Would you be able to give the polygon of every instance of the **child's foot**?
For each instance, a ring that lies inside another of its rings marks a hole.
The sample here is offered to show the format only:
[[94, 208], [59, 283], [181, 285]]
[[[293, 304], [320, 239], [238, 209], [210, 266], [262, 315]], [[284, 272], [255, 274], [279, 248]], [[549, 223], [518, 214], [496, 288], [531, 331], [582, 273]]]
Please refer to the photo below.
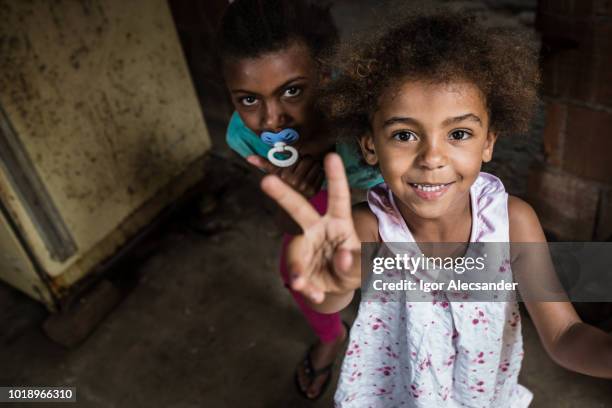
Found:
[[334, 341], [327, 343], [319, 342], [311, 348], [306, 358], [310, 357], [310, 363], [315, 373], [314, 377], [308, 374], [309, 367], [305, 360], [299, 363], [297, 369], [297, 375], [298, 385], [307, 398], [312, 399], [318, 398], [321, 394], [325, 385], [331, 378], [332, 373], [331, 366], [342, 349], [348, 334], [346, 326], [343, 323], [341, 335]]

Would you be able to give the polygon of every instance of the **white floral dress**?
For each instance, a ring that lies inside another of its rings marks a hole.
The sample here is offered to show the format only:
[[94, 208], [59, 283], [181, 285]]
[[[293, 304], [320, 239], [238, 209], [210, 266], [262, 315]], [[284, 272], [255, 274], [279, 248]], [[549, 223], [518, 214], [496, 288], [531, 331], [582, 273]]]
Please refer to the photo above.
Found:
[[[470, 302], [466, 301], [392, 302], [362, 300], [357, 317], [353, 325], [335, 396], [335, 406], [344, 408], [413, 407], [528, 407], [533, 395], [517, 382], [523, 353], [519, 308], [516, 302]], [[500, 179], [482, 172], [470, 190], [473, 219], [470, 242], [509, 242], [507, 195]], [[392, 193], [383, 183], [368, 192], [369, 206], [378, 219], [380, 236], [383, 242], [415, 242], [395, 204]], [[511, 276], [509, 260], [505, 259], [499, 270]]]

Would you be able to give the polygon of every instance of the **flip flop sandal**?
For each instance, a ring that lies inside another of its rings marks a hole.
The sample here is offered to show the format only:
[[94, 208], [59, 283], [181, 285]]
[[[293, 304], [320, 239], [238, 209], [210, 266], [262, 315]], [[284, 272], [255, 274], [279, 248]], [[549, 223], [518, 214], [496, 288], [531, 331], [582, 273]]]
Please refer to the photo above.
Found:
[[[304, 357], [302, 364], [304, 368], [304, 371], [309, 380], [310, 384], [319, 376], [327, 374], [327, 378], [321, 386], [320, 390], [317, 396], [313, 397], [309, 397], [307, 391], [302, 390], [299, 379], [298, 371], [295, 372], [294, 378], [297, 390], [305, 398], [309, 400], [318, 400], [327, 390], [332, 379], [334, 362], [320, 369], [314, 369], [312, 362], [311, 354], [317, 344], [313, 344], [308, 349]], [[344, 321], [342, 323], [345, 328], [347, 335], [346, 340], [348, 340], [350, 330], [350, 326]]]
[[310, 397], [307, 391], [302, 390], [299, 379], [298, 371], [296, 370], [294, 378], [297, 389], [303, 397], [309, 400], [317, 400], [326, 392], [332, 377], [334, 362], [320, 369], [314, 369], [311, 358], [311, 354], [317, 344], [313, 344], [308, 349], [304, 357], [302, 364], [305, 373], [308, 379], [310, 384], [319, 376], [327, 374], [327, 378], [321, 386], [319, 393], [314, 397]]

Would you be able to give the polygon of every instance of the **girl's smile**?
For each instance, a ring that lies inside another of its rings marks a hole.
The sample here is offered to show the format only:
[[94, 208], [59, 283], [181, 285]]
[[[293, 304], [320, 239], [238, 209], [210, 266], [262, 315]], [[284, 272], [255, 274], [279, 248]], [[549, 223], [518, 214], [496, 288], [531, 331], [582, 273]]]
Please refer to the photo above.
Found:
[[453, 182], [449, 183], [442, 183], [438, 184], [426, 183], [409, 183], [411, 187], [415, 190], [416, 195], [424, 200], [434, 200], [440, 197], [449, 190]]
[[372, 132], [361, 140], [365, 160], [370, 164], [378, 164], [382, 174], [394, 195], [399, 209], [408, 223], [424, 220], [437, 220], [445, 223], [469, 212], [469, 190], [479, 174], [482, 162], [490, 161], [495, 140], [495, 134], [489, 131], [489, 120], [486, 106], [481, 93], [475, 85], [464, 81], [457, 81], [438, 84], [424, 81], [405, 81], [400, 87], [387, 90], [379, 100], [379, 105], [371, 120]]

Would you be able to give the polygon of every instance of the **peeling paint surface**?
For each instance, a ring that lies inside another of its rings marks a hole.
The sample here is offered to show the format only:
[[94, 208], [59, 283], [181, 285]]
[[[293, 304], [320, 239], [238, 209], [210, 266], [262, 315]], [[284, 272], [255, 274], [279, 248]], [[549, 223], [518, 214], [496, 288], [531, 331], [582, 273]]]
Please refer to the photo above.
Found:
[[32, 248], [41, 264], [52, 275], [58, 275], [83, 254], [90, 250], [130, 215], [208, 150], [210, 142], [167, 5], [163, 0], [109, 1], [5, 1], [0, 1], [0, 96], [0, 102], [79, 248], [78, 254], [63, 265], [52, 261], [42, 246]]

